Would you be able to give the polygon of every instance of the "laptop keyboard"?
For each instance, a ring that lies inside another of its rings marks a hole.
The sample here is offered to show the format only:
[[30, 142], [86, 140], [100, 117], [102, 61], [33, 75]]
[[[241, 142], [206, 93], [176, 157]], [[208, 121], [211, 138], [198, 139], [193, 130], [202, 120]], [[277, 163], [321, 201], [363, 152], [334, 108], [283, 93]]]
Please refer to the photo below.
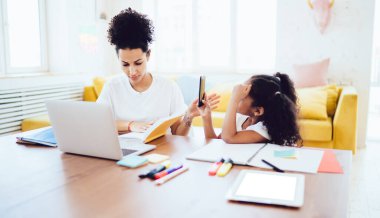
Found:
[[136, 152], [138, 150], [126, 149], [121, 149], [123, 154], [123, 156], [125, 156], [132, 153]]

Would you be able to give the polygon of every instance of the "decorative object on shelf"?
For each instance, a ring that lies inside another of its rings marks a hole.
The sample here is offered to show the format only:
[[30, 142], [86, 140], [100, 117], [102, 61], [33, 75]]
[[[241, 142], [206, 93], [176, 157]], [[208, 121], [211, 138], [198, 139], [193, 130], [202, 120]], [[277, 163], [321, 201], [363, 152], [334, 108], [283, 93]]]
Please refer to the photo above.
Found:
[[334, 0], [307, 0], [308, 4], [311, 9], [312, 9], [314, 17], [315, 22], [321, 34], [323, 34], [327, 27], [330, 21], [331, 15], [331, 10], [334, 4]]

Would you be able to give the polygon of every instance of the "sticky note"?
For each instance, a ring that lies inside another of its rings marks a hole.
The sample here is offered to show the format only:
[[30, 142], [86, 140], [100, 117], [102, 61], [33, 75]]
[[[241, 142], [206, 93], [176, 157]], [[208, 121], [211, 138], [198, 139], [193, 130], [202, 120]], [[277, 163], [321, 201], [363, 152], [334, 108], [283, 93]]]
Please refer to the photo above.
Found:
[[298, 155], [298, 152], [294, 149], [288, 149], [284, 150], [275, 150], [274, 152], [274, 156], [279, 158], [283, 158], [296, 159]]
[[169, 159], [169, 156], [165, 155], [157, 154], [148, 154], [150, 155], [146, 155], [143, 157], [147, 158], [150, 163], [159, 163], [168, 159]]
[[123, 166], [131, 168], [134, 168], [142, 165], [148, 162], [147, 158], [135, 155], [129, 155], [118, 161], [117, 164]]

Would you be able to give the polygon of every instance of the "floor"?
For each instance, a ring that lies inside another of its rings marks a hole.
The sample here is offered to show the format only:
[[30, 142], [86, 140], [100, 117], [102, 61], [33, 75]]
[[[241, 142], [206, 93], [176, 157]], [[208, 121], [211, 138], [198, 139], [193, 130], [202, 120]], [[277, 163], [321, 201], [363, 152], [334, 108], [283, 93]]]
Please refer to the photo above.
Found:
[[369, 115], [367, 133], [367, 146], [363, 149], [358, 149], [357, 153], [353, 158], [351, 179], [350, 192], [350, 218], [380, 218], [380, 136], [378, 126], [380, 122], [380, 87], [371, 87], [370, 100]]
[[367, 147], [363, 149], [358, 149], [357, 154], [353, 158], [351, 179], [350, 190], [350, 209], [349, 213], [351, 218], [379, 218], [380, 216], [380, 145], [380, 141], [367, 141]]

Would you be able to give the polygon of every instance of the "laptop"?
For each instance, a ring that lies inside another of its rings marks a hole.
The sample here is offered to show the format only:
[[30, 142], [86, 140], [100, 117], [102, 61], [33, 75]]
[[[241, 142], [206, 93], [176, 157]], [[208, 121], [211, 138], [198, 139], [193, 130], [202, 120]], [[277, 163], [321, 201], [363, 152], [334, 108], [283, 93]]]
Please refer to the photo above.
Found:
[[91, 102], [71, 101], [56, 100], [46, 102], [47, 109], [59, 149], [64, 152], [109, 159], [119, 160], [128, 155], [138, 155], [147, 152], [156, 148], [156, 145], [150, 145], [140, 142], [136, 142], [119, 138], [117, 129], [113, 114], [108, 105]]

